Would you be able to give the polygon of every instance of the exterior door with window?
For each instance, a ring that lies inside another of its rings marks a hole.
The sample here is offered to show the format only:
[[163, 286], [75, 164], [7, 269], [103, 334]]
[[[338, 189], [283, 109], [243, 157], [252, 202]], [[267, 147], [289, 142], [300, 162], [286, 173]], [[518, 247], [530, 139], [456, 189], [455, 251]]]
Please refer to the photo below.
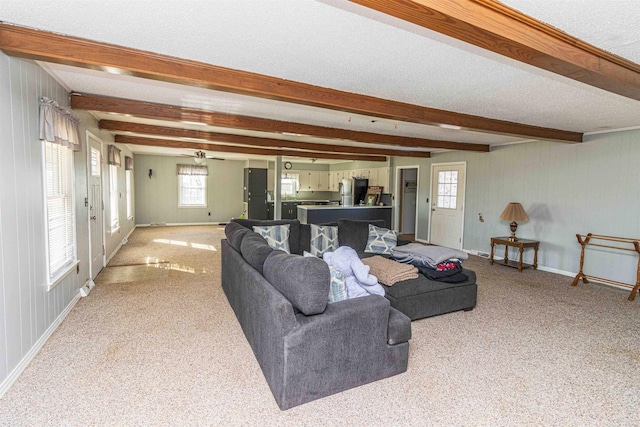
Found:
[[91, 259], [91, 280], [95, 279], [104, 266], [104, 251], [103, 240], [104, 234], [102, 190], [102, 142], [91, 135], [88, 136], [88, 154], [89, 188], [88, 206], [89, 212], [90, 255]]
[[432, 168], [431, 213], [430, 242], [435, 245], [458, 249], [462, 249], [462, 241], [464, 210], [464, 191], [466, 164], [462, 163], [454, 164], [434, 164]]

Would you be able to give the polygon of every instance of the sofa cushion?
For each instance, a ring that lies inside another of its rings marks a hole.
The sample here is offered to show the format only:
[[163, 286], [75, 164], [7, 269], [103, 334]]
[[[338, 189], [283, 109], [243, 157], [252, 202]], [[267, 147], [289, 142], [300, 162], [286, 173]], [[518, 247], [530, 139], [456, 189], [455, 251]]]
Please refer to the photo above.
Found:
[[364, 252], [380, 254], [392, 254], [392, 250], [397, 244], [397, 231], [379, 227], [369, 224], [369, 231], [368, 240]]
[[330, 273], [329, 266], [321, 259], [314, 257], [304, 257], [299, 255], [289, 254], [282, 251], [273, 251], [267, 258], [264, 264], [264, 276], [294, 307], [305, 315], [312, 315], [322, 313], [327, 306], [330, 287]]
[[261, 274], [263, 274], [263, 266], [269, 254], [274, 251], [262, 236], [252, 231], [248, 230], [241, 243], [241, 253], [244, 259], [255, 269]]
[[385, 227], [385, 221], [381, 219], [379, 220], [362, 220], [340, 219], [338, 221], [338, 234], [339, 246], [348, 246], [352, 248], [357, 252], [364, 252], [368, 240], [369, 232], [369, 223], [379, 227]]
[[298, 219], [290, 220], [263, 220], [241, 219], [235, 218], [231, 220], [238, 223], [251, 230], [253, 226], [265, 226], [286, 224], [290, 224], [290, 229], [289, 244], [291, 253], [302, 254], [299, 244], [300, 236], [299, 232], [300, 223]]
[[282, 250], [288, 253], [291, 253], [289, 244], [290, 228], [290, 224], [283, 224], [279, 225], [259, 226], [253, 226], [253, 231], [261, 235], [273, 249]]
[[236, 251], [241, 252], [241, 242], [243, 238], [250, 230], [243, 226], [239, 224], [234, 222], [229, 222], [225, 227], [225, 234], [227, 239], [229, 243]]
[[310, 224], [310, 252], [314, 255], [320, 257], [326, 252], [331, 252], [338, 248], [338, 226], [321, 226], [314, 224]]

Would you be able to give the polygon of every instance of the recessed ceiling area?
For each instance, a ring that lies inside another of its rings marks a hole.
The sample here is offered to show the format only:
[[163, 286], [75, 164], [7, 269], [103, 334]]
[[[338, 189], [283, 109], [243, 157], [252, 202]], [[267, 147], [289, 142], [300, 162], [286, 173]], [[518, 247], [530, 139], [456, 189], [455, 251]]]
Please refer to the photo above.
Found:
[[[206, 71], [208, 81], [217, 80], [215, 89], [169, 76], [160, 69], [141, 70], [134, 62], [119, 67], [96, 64], [80, 64], [53, 53], [16, 52], [0, 35], [0, 46], [5, 52], [34, 58], [69, 91], [86, 96], [100, 96], [289, 123], [336, 129], [340, 138], [296, 132], [260, 130], [139, 116], [87, 109], [99, 120], [204, 132], [212, 138], [198, 138], [113, 130], [114, 135], [210, 144], [212, 156], [231, 159], [274, 158], [268, 155], [216, 151], [216, 143], [236, 147], [260, 138], [261, 149], [296, 150], [290, 143], [307, 144], [297, 161], [310, 161], [313, 147], [324, 153], [352, 153], [362, 155], [365, 150], [433, 154], [454, 149], [475, 150], [542, 139], [568, 143], [576, 140], [544, 137], [545, 129], [579, 135], [640, 127], [640, 101], [525, 63], [438, 32], [413, 22], [361, 5], [376, 2], [327, 0], [216, 2], [159, 2], [152, 7], [146, 2], [115, 0], [89, 4], [76, 0], [53, 2], [27, 0], [1, 2], [1, 22], [53, 33], [46, 36], [60, 48], [55, 33], [97, 42], [96, 51], [121, 45], [123, 54], [135, 59], [134, 48], [149, 56], [189, 67], [196, 61], [215, 68]], [[554, 27], [633, 62], [639, 61], [640, 19], [635, 2], [623, 0], [610, 4], [586, 0], [577, 7], [575, 1], [543, 1], [509, 0], [504, 3]], [[198, 148], [177, 148], [126, 143], [137, 154], [192, 155]], [[436, 117], [441, 109], [471, 123], [487, 121], [480, 129], [419, 118], [421, 108]], [[238, 71], [234, 85], [247, 90], [220, 90], [224, 75], [215, 66]], [[273, 96], [264, 88], [271, 84], [296, 88], [285, 95]], [[355, 109], [330, 99], [336, 94], [354, 102]], [[386, 137], [407, 138], [407, 146], [390, 144]], [[522, 126], [512, 133], [499, 126], [502, 122]], [[405, 106], [417, 119], [398, 117]], [[318, 158], [319, 162], [334, 162], [348, 159]], [[370, 134], [365, 141], [357, 138], [357, 132]], [[228, 142], [217, 142], [214, 133], [230, 135], [219, 138]], [[632, 87], [640, 87], [640, 79], [627, 83]], [[430, 140], [460, 145], [429, 144]], [[260, 75], [277, 80], [260, 80]], [[395, 2], [382, 2], [384, 8]]]

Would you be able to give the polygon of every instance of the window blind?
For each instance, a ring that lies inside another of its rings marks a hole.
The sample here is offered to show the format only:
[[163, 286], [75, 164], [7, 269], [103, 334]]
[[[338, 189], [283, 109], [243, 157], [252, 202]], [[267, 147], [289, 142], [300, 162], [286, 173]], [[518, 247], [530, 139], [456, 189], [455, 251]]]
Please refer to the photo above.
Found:
[[177, 164], [177, 175], [197, 175], [208, 176], [208, 167], [205, 165], [199, 165]]
[[45, 171], [46, 175], [48, 243], [49, 267], [49, 278], [52, 279], [59, 275], [75, 261], [75, 223], [73, 203], [73, 157], [72, 150], [61, 145], [45, 141]]

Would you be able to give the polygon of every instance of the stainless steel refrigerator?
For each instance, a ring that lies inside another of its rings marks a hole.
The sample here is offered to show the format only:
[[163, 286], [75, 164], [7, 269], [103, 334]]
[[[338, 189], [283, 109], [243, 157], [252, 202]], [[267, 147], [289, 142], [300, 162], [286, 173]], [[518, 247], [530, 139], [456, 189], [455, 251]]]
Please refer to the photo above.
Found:
[[364, 204], [366, 195], [368, 188], [368, 179], [362, 178], [355, 178], [351, 179], [343, 179], [340, 186], [341, 200], [342, 206], [352, 206], [362, 204]]

